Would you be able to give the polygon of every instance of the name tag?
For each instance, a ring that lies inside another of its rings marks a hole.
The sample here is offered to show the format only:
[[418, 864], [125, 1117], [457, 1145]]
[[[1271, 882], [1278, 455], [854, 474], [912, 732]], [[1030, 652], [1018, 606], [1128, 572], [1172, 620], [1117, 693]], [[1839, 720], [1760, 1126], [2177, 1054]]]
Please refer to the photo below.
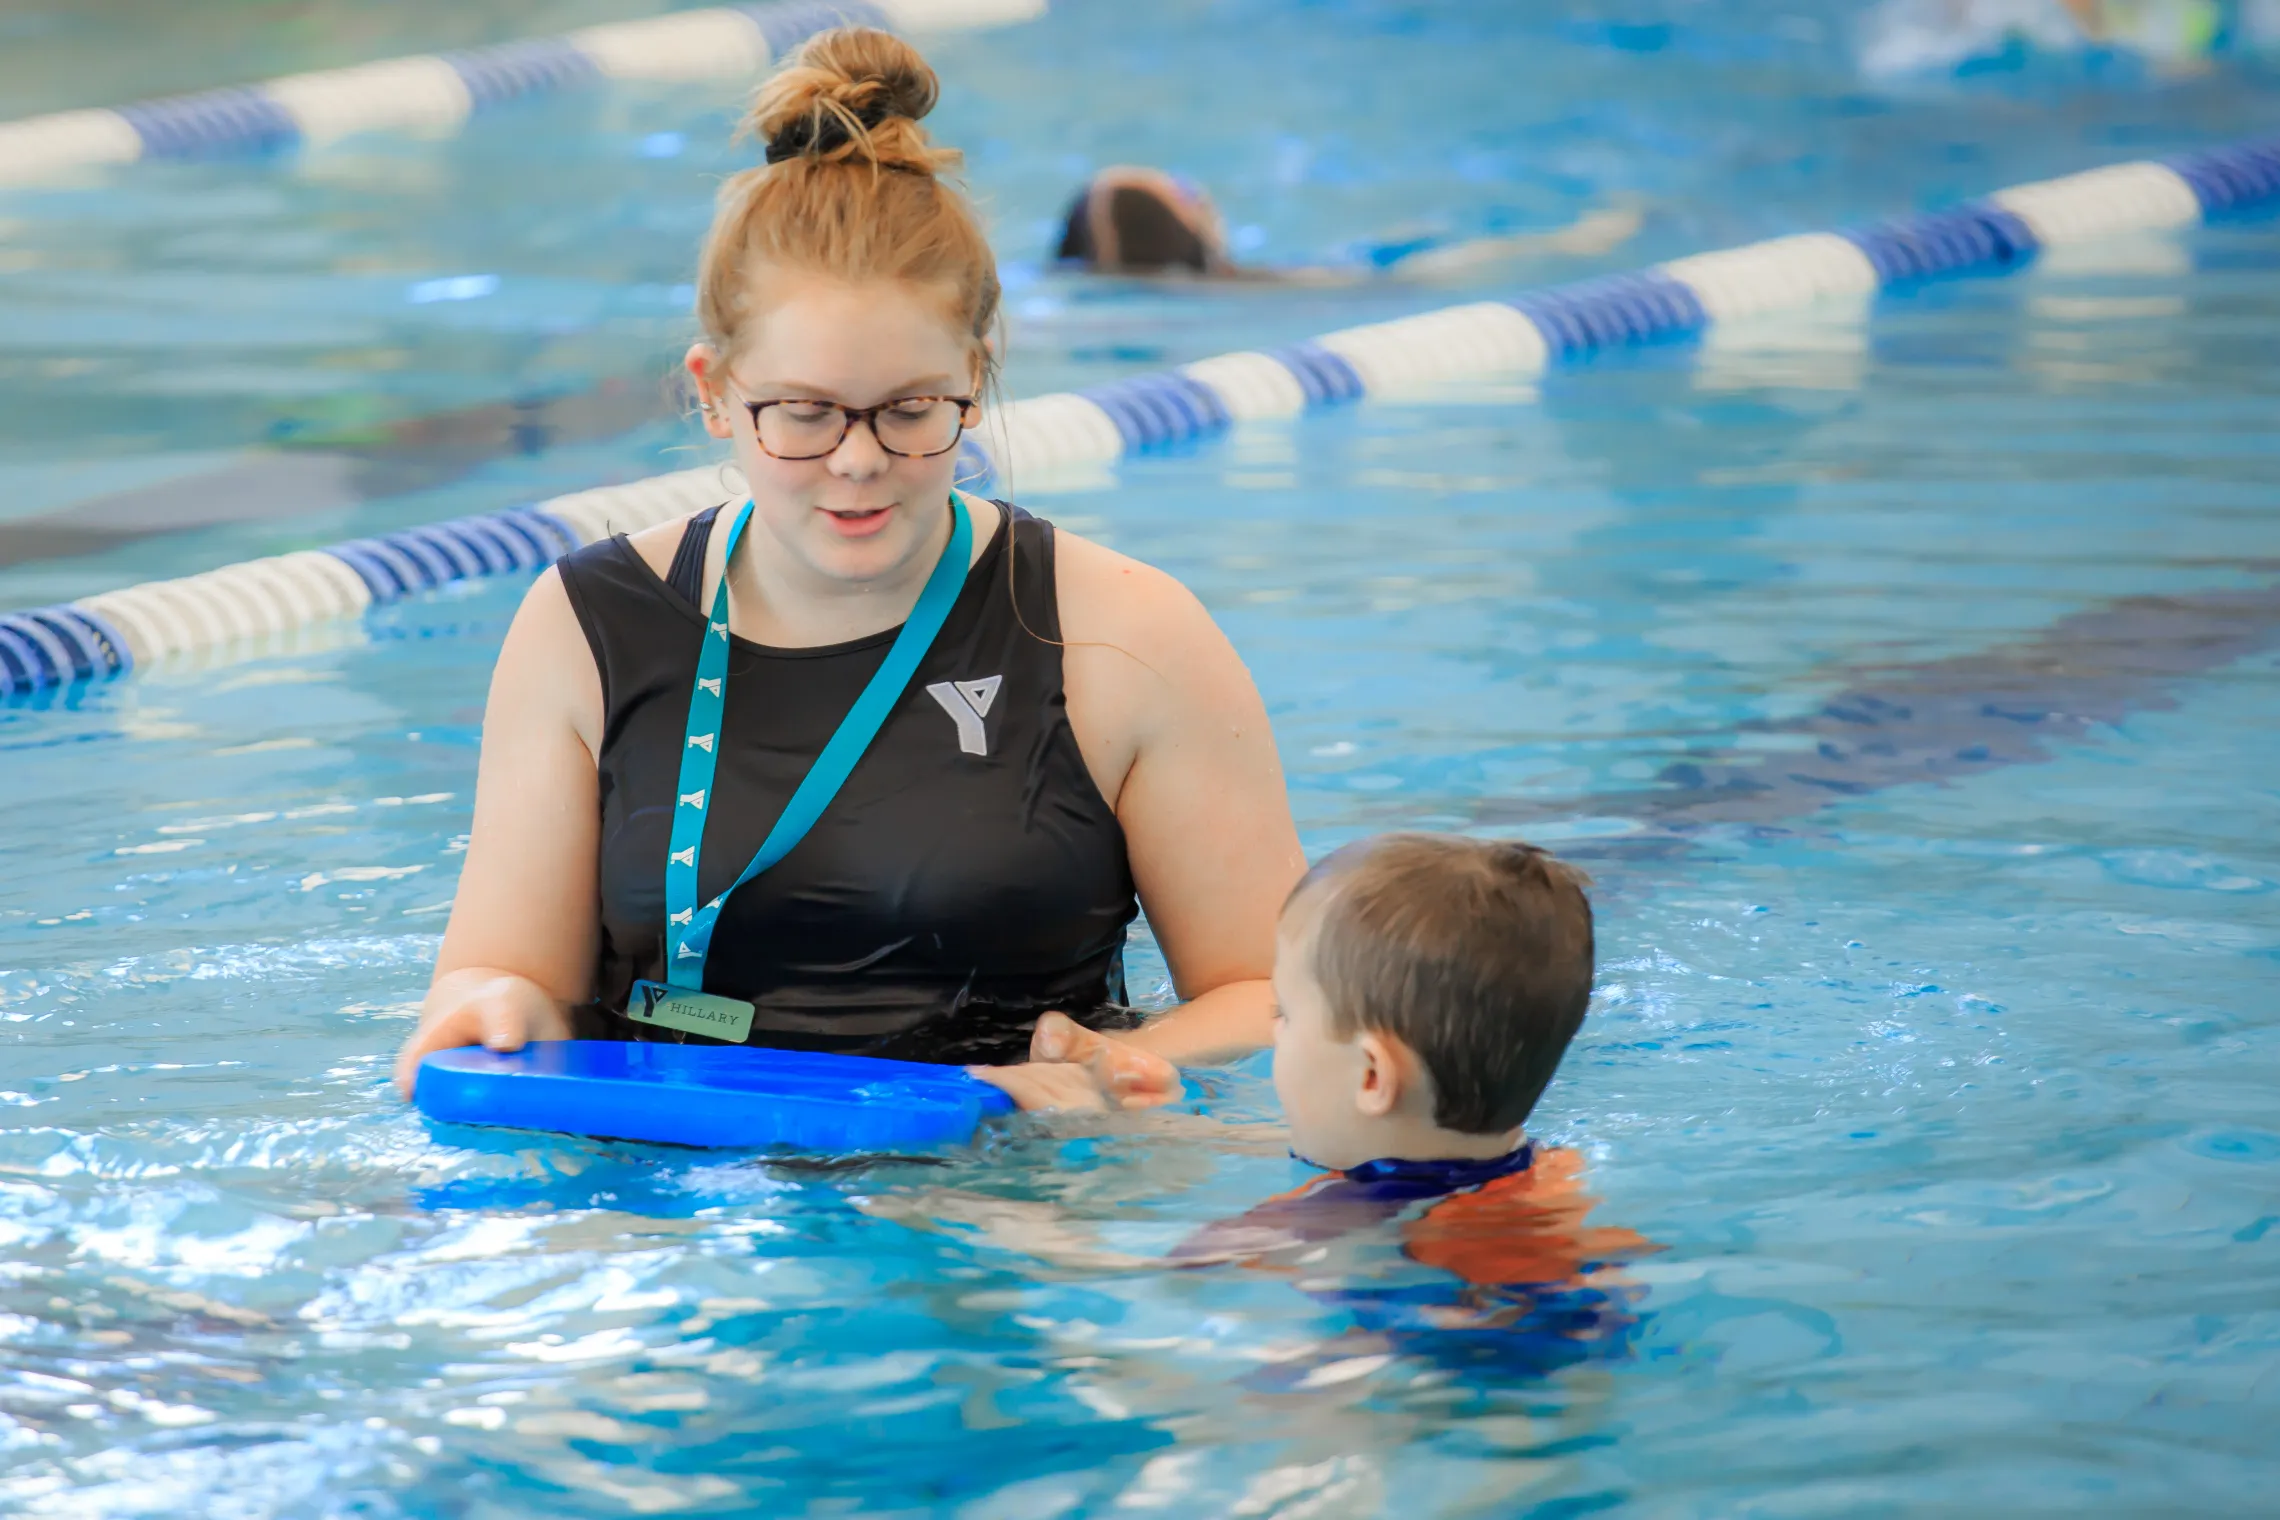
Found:
[[755, 1012], [753, 1005], [741, 1000], [676, 988], [646, 980], [635, 981], [626, 1015], [634, 1021], [734, 1043], [742, 1043], [750, 1032]]

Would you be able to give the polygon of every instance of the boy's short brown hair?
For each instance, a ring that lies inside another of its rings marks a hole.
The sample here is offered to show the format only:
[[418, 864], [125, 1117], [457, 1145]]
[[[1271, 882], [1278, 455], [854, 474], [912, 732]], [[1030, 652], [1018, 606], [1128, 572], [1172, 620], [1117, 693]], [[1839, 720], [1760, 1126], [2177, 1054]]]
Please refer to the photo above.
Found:
[[1417, 833], [1382, 835], [1346, 846], [1316, 864], [1293, 891], [1285, 911], [1312, 906], [1311, 969], [1327, 1000], [1336, 1037], [1348, 1040], [1364, 1030], [1394, 1035], [1419, 1055], [1434, 1085], [1436, 1124], [1463, 1133], [1495, 1133], [1519, 1127], [1532, 1111], [1585, 1015], [1593, 982], [1595, 945], [1587, 876], [1533, 845]]

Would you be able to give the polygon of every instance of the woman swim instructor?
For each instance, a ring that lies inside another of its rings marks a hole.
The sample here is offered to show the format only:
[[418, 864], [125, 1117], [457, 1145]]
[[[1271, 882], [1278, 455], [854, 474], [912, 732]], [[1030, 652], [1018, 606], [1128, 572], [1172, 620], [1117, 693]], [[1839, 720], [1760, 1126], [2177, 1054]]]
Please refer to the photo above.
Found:
[[[745, 1043], [980, 1063], [1024, 1105], [1160, 1102], [1178, 1092], [1176, 1064], [1225, 1059], [1269, 1042], [1274, 917], [1303, 866], [1263, 705], [1240, 661], [1203, 608], [1172, 578], [1017, 511], [952, 492], [956, 446], [990, 377], [999, 288], [991, 252], [964, 197], [940, 176], [958, 160], [918, 127], [937, 95], [934, 74], [909, 46], [878, 30], [842, 29], [815, 37], [759, 94], [752, 118], [768, 162], [727, 182], [701, 259], [697, 308], [705, 336], [686, 357], [710, 432], [730, 442], [752, 498], [575, 552], [534, 584], [506, 637], [490, 691], [468, 856], [432, 985], [397, 1072], [407, 1093], [422, 1055], [440, 1048], [579, 1036]], [[1185, 1003], [1127, 1033], [1101, 1034], [1123, 1000], [1121, 951], [1140, 902]]]

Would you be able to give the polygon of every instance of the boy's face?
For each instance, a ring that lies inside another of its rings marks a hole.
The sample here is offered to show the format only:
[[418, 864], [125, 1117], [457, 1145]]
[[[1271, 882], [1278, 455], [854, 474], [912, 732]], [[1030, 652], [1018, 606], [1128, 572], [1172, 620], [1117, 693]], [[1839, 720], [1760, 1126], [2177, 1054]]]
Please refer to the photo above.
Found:
[[1356, 1041], [1336, 1038], [1328, 1002], [1313, 972], [1314, 911], [1302, 900], [1286, 913], [1278, 934], [1273, 983], [1277, 1006], [1273, 1068], [1274, 1083], [1290, 1129], [1292, 1150], [1315, 1165], [1337, 1170], [1375, 1158], [1362, 1132], [1366, 1128], [1355, 1103], [1365, 1063]]

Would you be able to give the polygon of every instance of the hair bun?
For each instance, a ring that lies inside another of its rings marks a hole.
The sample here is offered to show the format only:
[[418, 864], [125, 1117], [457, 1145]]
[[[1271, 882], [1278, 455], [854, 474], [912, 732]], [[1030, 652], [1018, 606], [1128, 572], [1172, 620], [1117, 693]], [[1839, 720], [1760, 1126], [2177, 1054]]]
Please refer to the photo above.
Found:
[[940, 91], [936, 74], [915, 49], [895, 35], [869, 27], [843, 27], [812, 36], [758, 92], [747, 125], [764, 144], [769, 165], [802, 159], [822, 163], [858, 160], [881, 167], [932, 175], [958, 161], [956, 152], [933, 147], [918, 122], [933, 109]]

